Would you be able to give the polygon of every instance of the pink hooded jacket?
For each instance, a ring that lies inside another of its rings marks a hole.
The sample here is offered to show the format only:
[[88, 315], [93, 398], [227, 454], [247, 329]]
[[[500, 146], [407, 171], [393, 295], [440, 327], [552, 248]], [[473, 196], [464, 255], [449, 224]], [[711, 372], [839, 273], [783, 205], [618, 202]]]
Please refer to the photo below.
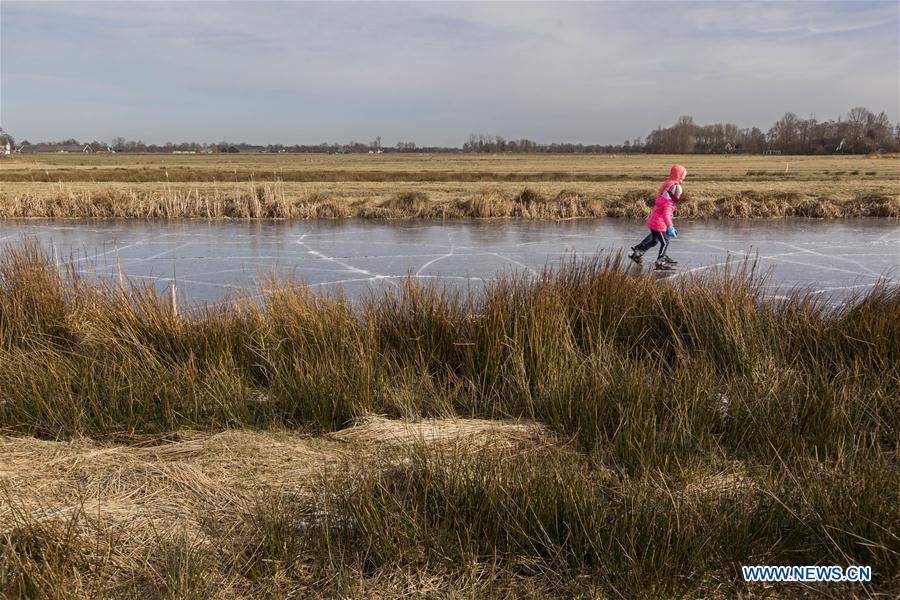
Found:
[[647, 221], [647, 227], [653, 231], [663, 232], [669, 227], [673, 225], [672, 218], [675, 208], [675, 203], [681, 198], [670, 199], [669, 195], [667, 191], [672, 185], [682, 183], [687, 171], [684, 166], [676, 164], [671, 167], [669, 178], [660, 188], [656, 201], [656, 205]]

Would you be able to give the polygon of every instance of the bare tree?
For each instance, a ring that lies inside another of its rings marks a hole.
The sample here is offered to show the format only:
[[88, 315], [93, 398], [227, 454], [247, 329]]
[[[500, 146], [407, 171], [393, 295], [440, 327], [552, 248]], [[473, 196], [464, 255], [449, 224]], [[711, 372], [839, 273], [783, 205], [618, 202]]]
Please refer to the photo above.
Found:
[[11, 147], [15, 147], [15, 140], [13, 136], [4, 130], [0, 126], [0, 145], [5, 145], [8, 143]]
[[847, 132], [846, 141], [852, 151], [860, 152], [866, 150], [866, 126], [873, 117], [872, 113], [864, 107], [853, 107], [847, 114]]
[[791, 112], [786, 112], [770, 129], [768, 133], [769, 143], [777, 149], [787, 152], [795, 152], [797, 143], [799, 119], [795, 113]]

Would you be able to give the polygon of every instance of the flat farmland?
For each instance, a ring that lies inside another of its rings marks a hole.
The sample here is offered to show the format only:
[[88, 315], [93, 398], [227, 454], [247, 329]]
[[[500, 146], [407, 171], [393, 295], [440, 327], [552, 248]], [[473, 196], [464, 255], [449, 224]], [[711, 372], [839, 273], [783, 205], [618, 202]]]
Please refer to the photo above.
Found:
[[481, 155], [461, 154], [385, 154], [363, 155], [286, 154], [201, 155], [43, 154], [4, 157], [0, 164], [0, 218], [54, 217], [81, 218], [337, 218], [354, 216], [372, 218], [542, 218], [617, 217], [642, 218], [672, 163], [687, 165], [686, 202], [680, 209], [681, 218], [814, 217], [900, 216], [900, 160], [896, 157], [837, 156], [819, 157], [796, 156], [538, 155]]

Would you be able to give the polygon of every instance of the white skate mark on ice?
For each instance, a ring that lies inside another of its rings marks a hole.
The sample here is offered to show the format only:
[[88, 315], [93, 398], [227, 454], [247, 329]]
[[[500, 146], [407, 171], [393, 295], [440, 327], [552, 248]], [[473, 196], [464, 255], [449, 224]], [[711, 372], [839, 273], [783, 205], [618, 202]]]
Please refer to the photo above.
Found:
[[415, 277], [420, 277], [425, 270], [432, 265], [441, 260], [454, 256], [455, 249], [452, 238], [455, 232], [449, 232], [448, 235], [448, 243], [450, 249], [448, 253], [440, 256], [429, 261], [422, 265], [419, 269], [415, 274]]
[[810, 254], [831, 260], [840, 260], [854, 264], [873, 276], [879, 277], [880, 275], [858, 261], [850, 258], [844, 255], [828, 255], [812, 250], [799, 247], [795, 245], [782, 242], [777, 242], [780, 244], [804, 253]]
[[389, 276], [371, 272], [354, 266], [337, 258], [328, 256], [312, 248], [302, 240], [307, 236], [304, 234], [296, 242], [307, 249], [307, 253], [322, 259], [342, 266], [349, 272], [369, 276], [361, 281], [372, 281], [385, 280], [392, 285], [396, 286]]
[[187, 242], [175, 247], [141, 259], [139, 260], [148, 261], [155, 260], [163, 257], [169, 254], [185, 248], [192, 245], [194, 242]]

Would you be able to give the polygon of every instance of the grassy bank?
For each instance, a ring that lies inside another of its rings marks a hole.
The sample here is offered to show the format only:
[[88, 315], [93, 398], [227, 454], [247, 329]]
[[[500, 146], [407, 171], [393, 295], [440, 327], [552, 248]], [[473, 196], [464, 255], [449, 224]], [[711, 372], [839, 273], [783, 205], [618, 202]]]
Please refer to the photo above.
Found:
[[[595, 191], [545, 186], [543, 190], [531, 188], [499, 187], [429, 192], [417, 190], [399, 192], [364, 190], [361, 196], [341, 197], [324, 190], [286, 189], [283, 183], [261, 184], [253, 183], [226, 187], [162, 186], [141, 189], [90, 187], [79, 189], [64, 187], [22, 191], [0, 204], [0, 219], [32, 218], [149, 219], [314, 219], [319, 218], [416, 219], [523, 218], [527, 219], [616, 218], [645, 219], [656, 200], [652, 187]], [[777, 190], [733, 189], [689, 192], [679, 207], [679, 217], [696, 219], [809, 217], [823, 218], [883, 217], [900, 219], [900, 195], [880, 187], [876, 189], [850, 190], [840, 197]]]
[[0, 218], [127, 218], [282, 219], [355, 217], [400, 219], [419, 218], [516, 218], [549, 219], [612, 217], [643, 218], [655, 199], [655, 190], [675, 161], [689, 166], [688, 196], [681, 215], [691, 218], [739, 218], [799, 216], [833, 218], [869, 216], [900, 217], [900, 161], [896, 158], [842, 157], [680, 156], [412, 155], [247, 155], [241, 156], [33, 155], [0, 160]]
[[[879, 286], [835, 309], [799, 291], [787, 300], [766, 300], [754, 272], [666, 282], [633, 274], [615, 259], [578, 262], [534, 280], [505, 279], [471, 296], [412, 282], [357, 305], [285, 282], [269, 282], [263, 303], [239, 302], [179, 315], [148, 287], [100, 287], [58, 272], [38, 246], [5, 248], [0, 261], [0, 425], [7, 436], [1, 449], [3, 550], [0, 586], [9, 595], [180, 597], [334, 594], [391, 597], [404, 592], [507, 596], [730, 597], [737, 595], [893, 595], [900, 585], [898, 438], [900, 383], [900, 287]], [[871, 564], [873, 584], [765, 588], [740, 582], [739, 564]]]
[[[335, 434], [314, 437], [285, 432], [228, 431], [214, 435], [186, 431], [125, 446], [82, 439], [56, 443], [21, 437], [0, 439], [7, 486], [0, 507], [0, 590], [9, 597], [99, 598], [255, 598], [312, 597], [396, 598], [400, 596], [541, 598], [776, 597], [890, 597], [896, 590], [896, 478], [874, 461], [807, 461], [769, 466], [738, 460], [630, 475], [596, 462], [538, 424], [469, 420], [434, 420], [409, 424], [371, 418]], [[738, 564], [872, 563], [875, 584], [749, 585], [739, 582]]]

